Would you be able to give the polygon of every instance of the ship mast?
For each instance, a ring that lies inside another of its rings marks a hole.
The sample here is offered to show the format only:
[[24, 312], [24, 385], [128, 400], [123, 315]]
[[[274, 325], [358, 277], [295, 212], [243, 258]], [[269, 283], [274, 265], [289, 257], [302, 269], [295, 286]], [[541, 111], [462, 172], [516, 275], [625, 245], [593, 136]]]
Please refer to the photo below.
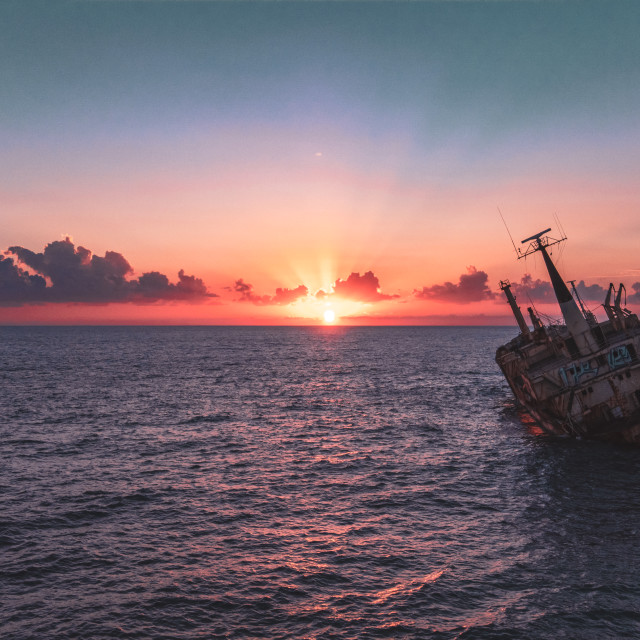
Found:
[[505, 281], [500, 281], [500, 288], [505, 294], [521, 332], [524, 335], [530, 335], [530, 330], [519, 307], [516, 302], [516, 298], [511, 291], [511, 283], [506, 279]]
[[547, 248], [565, 240], [564, 236], [559, 240], [551, 240], [546, 235], [551, 229], [549, 228], [522, 241], [522, 244], [530, 243], [526, 251], [519, 254], [519, 259], [539, 251], [543, 257], [555, 294], [567, 328], [579, 351], [583, 354], [598, 349], [598, 345], [590, 330], [590, 326], [572, 296], [567, 286], [550, 257], [548, 253]]

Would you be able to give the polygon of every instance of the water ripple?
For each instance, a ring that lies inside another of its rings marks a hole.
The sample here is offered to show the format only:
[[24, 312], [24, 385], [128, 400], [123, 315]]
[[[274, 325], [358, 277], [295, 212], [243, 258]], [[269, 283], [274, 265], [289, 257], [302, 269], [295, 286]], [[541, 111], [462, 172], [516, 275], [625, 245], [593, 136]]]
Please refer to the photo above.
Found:
[[0, 583], [0, 622], [3, 639], [60, 638], [365, 638], [458, 639], [633, 638], [640, 636], [637, 538], [640, 531], [639, 451], [608, 445], [538, 437], [527, 430], [492, 359], [495, 348], [514, 332], [500, 328], [271, 329], [257, 328], [86, 328], [0, 328], [0, 367], [5, 383], [0, 390], [0, 547], [4, 556]]

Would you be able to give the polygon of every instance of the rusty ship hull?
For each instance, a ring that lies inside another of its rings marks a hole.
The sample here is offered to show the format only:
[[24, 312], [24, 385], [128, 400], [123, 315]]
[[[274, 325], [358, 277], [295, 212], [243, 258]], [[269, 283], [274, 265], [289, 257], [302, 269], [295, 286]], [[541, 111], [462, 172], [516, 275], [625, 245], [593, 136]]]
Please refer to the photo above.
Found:
[[543, 237], [544, 232], [522, 242], [533, 241], [532, 247], [525, 255], [538, 251], [542, 252], [565, 323], [560, 325], [544, 325], [533, 310], [529, 308], [533, 330], [526, 323], [507, 282], [503, 281], [501, 285], [520, 328], [520, 334], [496, 351], [496, 361], [518, 402], [542, 430], [548, 434], [640, 444], [640, 323], [637, 316], [621, 306], [622, 283], [617, 292], [612, 283], [603, 306], [608, 318], [606, 322], [598, 322], [593, 314], [585, 309], [576, 290], [571, 294], [548, 254], [547, 247], [556, 242]]
[[637, 319], [628, 318], [635, 324], [622, 333], [606, 322], [600, 325], [607, 341], [600, 350], [572, 359], [566, 345], [571, 338], [565, 327], [553, 327], [527, 341], [519, 336], [497, 350], [496, 360], [517, 400], [545, 432], [552, 434], [640, 443], [640, 362], [637, 355], [640, 351], [640, 328]]

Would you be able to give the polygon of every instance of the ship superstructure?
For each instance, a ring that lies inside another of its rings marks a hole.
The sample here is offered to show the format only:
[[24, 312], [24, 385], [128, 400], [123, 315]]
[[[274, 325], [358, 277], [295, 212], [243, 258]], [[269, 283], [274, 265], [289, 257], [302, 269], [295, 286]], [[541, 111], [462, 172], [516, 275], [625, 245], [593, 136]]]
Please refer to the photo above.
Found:
[[549, 255], [549, 248], [563, 240], [556, 240], [547, 235], [551, 228], [521, 241], [529, 246], [518, 257], [524, 257], [536, 252], [542, 254], [565, 324], [544, 324], [531, 306], [528, 310], [532, 328], [527, 323], [507, 280], [500, 283], [520, 330], [520, 334], [497, 350], [496, 361], [518, 401], [544, 431], [551, 434], [610, 440], [640, 444], [640, 323], [637, 316], [622, 306], [625, 289], [622, 283], [616, 290], [612, 282], [603, 305], [608, 320], [599, 323], [594, 314], [585, 308], [572, 281], [573, 296]]

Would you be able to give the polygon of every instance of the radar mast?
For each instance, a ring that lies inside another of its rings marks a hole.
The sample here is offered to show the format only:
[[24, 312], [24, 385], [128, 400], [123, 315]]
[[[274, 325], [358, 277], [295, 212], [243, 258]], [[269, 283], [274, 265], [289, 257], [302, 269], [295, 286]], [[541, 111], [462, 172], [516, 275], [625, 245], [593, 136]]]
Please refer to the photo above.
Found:
[[523, 240], [521, 244], [529, 243], [525, 251], [520, 250], [519, 260], [539, 251], [542, 254], [555, 294], [567, 328], [581, 353], [597, 350], [597, 344], [591, 333], [589, 324], [576, 303], [567, 286], [550, 257], [547, 249], [567, 239], [564, 235], [557, 240], [546, 235], [552, 228], [548, 228]]

